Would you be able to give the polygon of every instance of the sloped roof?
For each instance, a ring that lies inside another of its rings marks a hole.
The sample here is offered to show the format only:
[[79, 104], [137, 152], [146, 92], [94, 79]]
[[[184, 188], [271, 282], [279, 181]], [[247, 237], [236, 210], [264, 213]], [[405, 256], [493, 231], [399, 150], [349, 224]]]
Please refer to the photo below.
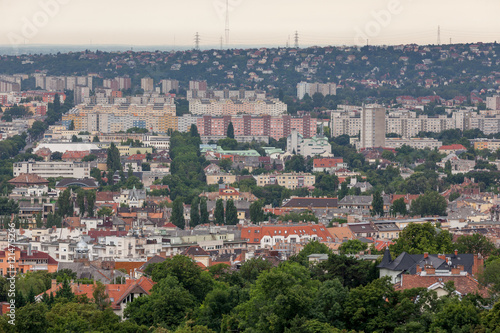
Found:
[[99, 186], [98, 182], [93, 179], [89, 178], [78, 179], [74, 178], [66, 178], [56, 183], [56, 188], [66, 187], [74, 185], [84, 187], [94, 188], [98, 188]]
[[199, 246], [190, 246], [190, 247], [183, 251], [182, 254], [186, 256], [209, 256], [209, 253], [204, 250]]
[[332, 208], [337, 207], [338, 202], [336, 198], [323, 198], [303, 197], [297, 197], [290, 199], [287, 203], [282, 206], [285, 207], [300, 207], [305, 208], [312, 207], [310, 208], [321, 207], [330, 207]]
[[15, 185], [18, 184], [41, 185], [39, 184], [49, 184], [49, 181], [35, 174], [34, 174], [23, 173], [18, 176], [8, 181], [8, 183]]
[[444, 287], [445, 282], [453, 281], [456, 291], [463, 295], [478, 293], [483, 297], [489, 297], [488, 290], [480, 285], [476, 280], [467, 275], [437, 276], [439, 275], [427, 275], [423, 276], [419, 275], [411, 275], [403, 274], [401, 277], [401, 282], [395, 285], [395, 290], [402, 290], [422, 287], [425, 288], [429, 288], [437, 283], [441, 283]]

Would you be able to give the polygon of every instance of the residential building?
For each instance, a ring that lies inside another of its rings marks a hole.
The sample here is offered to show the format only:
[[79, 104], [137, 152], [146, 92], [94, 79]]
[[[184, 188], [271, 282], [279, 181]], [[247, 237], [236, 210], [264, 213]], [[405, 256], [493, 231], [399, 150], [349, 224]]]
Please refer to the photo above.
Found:
[[141, 90], [142, 88], [144, 92], [150, 92], [154, 91], [154, 82], [152, 78], [142, 78], [141, 81]]
[[400, 148], [405, 145], [415, 149], [424, 149], [428, 148], [433, 150], [442, 146], [442, 142], [432, 138], [385, 138], [385, 148]]
[[242, 99], [238, 100], [225, 99], [221, 100], [211, 99], [193, 99], [189, 101], [189, 110], [192, 115], [202, 115], [221, 116], [245, 114], [254, 115], [262, 115], [277, 116], [286, 114], [287, 110], [287, 105], [277, 99], [261, 100]]
[[348, 166], [347, 163], [344, 163], [343, 158], [339, 157], [341, 158], [315, 158], [313, 162], [313, 172], [324, 172], [332, 174], [341, 169], [347, 169]]
[[241, 230], [241, 237], [246, 240], [249, 246], [253, 246], [255, 248], [269, 248], [274, 246], [279, 243], [292, 244], [306, 244], [311, 241], [315, 240], [324, 243], [333, 241], [333, 238], [324, 225], [318, 224], [294, 224], [290, 225], [282, 224], [264, 225], [243, 227]]
[[211, 136], [216, 135], [225, 137], [227, 134], [227, 128], [230, 122], [233, 124], [235, 137], [240, 136], [269, 136], [277, 140], [289, 136], [293, 128], [305, 138], [309, 138], [313, 136], [317, 133], [317, 128], [316, 123], [317, 119], [311, 118], [308, 113], [302, 117], [293, 117], [286, 115], [277, 117], [267, 116], [254, 116], [248, 115], [216, 117], [206, 115], [197, 119], [197, 127], [201, 136]]
[[494, 95], [496, 96], [488, 97], [486, 99], [486, 108], [492, 110], [500, 110], [500, 96], [498, 95]]
[[179, 81], [177, 80], [168, 79], [164, 79], [160, 81], [161, 85], [161, 92], [164, 94], [170, 93], [171, 91], [175, 91], [177, 94], [179, 90]]
[[297, 95], [298, 99], [302, 100], [307, 93], [311, 98], [315, 93], [319, 93], [324, 96], [329, 95], [336, 95], [336, 83], [320, 83], [316, 82], [314, 83], [305, 82], [301, 82], [297, 84]]
[[64, 162], [60, 161], [54, 162], [47, 162], [30, 160], [28, 161], [14, 163], [13, 170], [14, 178], [22, 174], [35, 174], [43, 178], [55, 178], [59, 177], [68, 178], [90, 178], [90, 163], [86, 162]]
[[451, 145], [445, 145], [438, 148], [438, 149], [440, 153], [444, 153], [448, 155], [452, 153], [457, 154], [457, 152], [460, 152], [468, 150], [463, 145], [459, 144], [453, 144]]
[[[35, 250], [31, 250], [31, 245], [28, 245], [28, 249], [24, 250], [16, 246], [11, 246], [6, 248], [2, 251], [0, 251], [0, 276], [10, 276], [29, 272], [44, 271], [48, 271], [50, 274], [56, 272], [58, 263], [49, 255], [47, 253]], [[14, 275], [9, 272], [16, 272]]]
[[258, 186], [274, 185], [274, 184], [282, 186], [292, 190], [297, 188], [306, 187], [310, 187], [314, 186], [315, 182], [315, 176], [311, 174], [307, 173], [285, 173], [281, 174], [267, 174], [255, 175], [254, 177], [256, 180]]
[[386, 112], [385, 108], [377, 105], [373, 105], [371, 106], [364, 106], [361, 115], [361, 130], [360, 147], [361, 149], [365, 148], [384, 147], [385, 145], [385, 128], [386, 124], [385, 121]]

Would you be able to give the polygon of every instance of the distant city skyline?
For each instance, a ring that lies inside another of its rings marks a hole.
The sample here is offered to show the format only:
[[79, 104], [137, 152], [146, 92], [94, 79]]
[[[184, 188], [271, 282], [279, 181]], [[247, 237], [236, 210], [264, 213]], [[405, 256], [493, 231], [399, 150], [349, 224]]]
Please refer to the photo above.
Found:
[[0, 8], [6, 13], [0, 22], [0, 45], [32, 45], [41, 44], [64, 45], [128, 45], [136, 47], [155, 45], [180, 49], [193, 47], [195, 32], [200, 33], [200, 48], [219, 47], [222, 37], [223, 47], [232, 48], [246, 46], [295, 46], [294, 33], [298, 32], [300, 46], [321, 45], [386, 45], [415, 43], [420, 44], [436, 44], [438, 40], [438, 26], [440, 26], [440, 43], [445, 44], [452, 43], [500, 41], [500, 22], [497, 18], [500, 8], [500, 2], [491, 0], [465, 1], [442, 0], [438, 2], [427, 0], [364, 0], [350, 1], [312, 0], [308, 1], [288, 0], [229, 0], [229, 42], [225, 39], [226, 17], [226, 0], [197, 0], [171, 1], [166, 0], [128, 1], [108, 0], [104, 1], [88, 0], [0, 0]]

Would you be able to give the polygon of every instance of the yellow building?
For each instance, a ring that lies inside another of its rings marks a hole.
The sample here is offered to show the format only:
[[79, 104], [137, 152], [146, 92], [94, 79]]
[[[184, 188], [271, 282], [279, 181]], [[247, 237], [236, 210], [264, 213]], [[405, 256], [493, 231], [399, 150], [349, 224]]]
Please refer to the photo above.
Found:
[[152, 153], [153, 149], [152, 147], [139, 147], [121, 146], [117, 146], [121, 156], [128, 156], [136, 154], [143, 154]]
[[302, 187], [309, 187], [314, 186], [315, 182], [315, 176], [308, 173], [286, 173], [282, 174], [266, 174], [254, 176], [256, 180], [258, 186], [262, 186], [276, 184], [287, 188], [288, 189], [294, 189]]

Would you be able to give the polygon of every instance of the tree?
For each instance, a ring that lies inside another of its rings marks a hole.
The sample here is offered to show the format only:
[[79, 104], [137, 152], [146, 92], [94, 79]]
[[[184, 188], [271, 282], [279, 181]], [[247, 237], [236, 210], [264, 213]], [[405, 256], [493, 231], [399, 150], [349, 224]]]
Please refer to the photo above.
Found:
[[100, 141], [97, 135], [96, 134], [93, 138], [92, 142], [100, 142]]
[[106, 207], [102, 207], [98, 210], [97, 215], [99, 217], [108, 216], [106, 217], [112, 216], [114, 212], [112, 208], [108, 207], [104, 206]]
[[185, 227], [184, 211], [184, 207], [182, 199], [179, 197], [173, 201], [172, 212], [170, 221], [175, 225], [181, 229], [184, 229]]
[[285, 167], [286, 171], [303, 172], [305, 172], [306, 162], [303, 156], [301, 155], [295, 155], [291, 157], [291, 159], [285, 162]]
[[107, 293], [106, 292], [106, 286], [99, 281], [97, 281], [93, 286], [93, 294], [92, 292], [94, 302], [98, 307], [101, 311], [108, 307], [110, 304]]
[[234, 128], [232, 122], [229, 122], [229, 124], [227, 128], [227, 138], [234, 139]]
[[209, 214], [207, 208], [207, 199], [206, 197], [202, 197], [200, 203], [200, 224], [208, 224], [209, 222]]
[[120, 170], [122, 169], [120, 159], [120, 154], [118, 149], [113, 142], [112, 142], [110, 146], [107, 151], [107, 160], [106, 165], [107, 163], [108, 174], [110, 170], [111, 171], [110, 175], [113, 175], [115, 171]]
[[399, 214], [403, 216], [407, 215], [408, 213], [406, 205], [404, 198], [401, 198], [394, 201], [390, 209], [390, 212], [392, 216], [397, 216], [395, 215]]
[[259, 200], [254, 202], [250, 205], [250, 218], [253, 223], [264, 221], [264, 215], [262, 202]]
[[75, 126], [74, 121], [73, 119], [70, 124], [68, 129], [71, 131], [75, 130]]
[[77, 192], [77, 205], [79, 209], [80, 215], [81, 216], [83, 216], [85, 213], [85, 200], [86, 194], [84, 190], [83, 189], [79, 189]]
[[339, 249], [341, 255], [342, 254], [357, 254], [363, 251], [367, 250], [368, 246], [367, 243], [364, 243], [356, 239], [352, 240], [348, 240], [347, 242], [342, 243], [342, 244]]
[[436, 215], [441, 216], [446, 216], [447, 203], [445, 198], [437, 192], [433, 191], [430, 191], [420, 196], [415, 200], [413, 200], [410, 209], [411, 215], [430, 216]]
[[94, 191], [86, 191], [87, 207], [87, 214], [89, 217], [93, 217], [94, 215], [94, 210], [96, 198], [96, 192]]
[[382, 217], [384, 214], [384, 204], [382, 196], [380, 192], [378, 191], [376, 191], [373, 195], [372, 204], [371, 215], [373, 216], [378, 215]]
[[452, 242], [452, 235], [446, 230], [442, 230], [435, 227], [429, 222], [421, 224], [409, 223], [400, 233], [399, 238], [395, 240], [395, 244], [390, 246], [392, 252], [396, 255], [406, 252], [410, 254], [437, 253], [452, 253], [454, 249], [454, 246]]
[[227, 158], [223, 159], [222, 159], [219, 164], [220, 168], [226, 171], [227, 172], [231, 169], [232, 161], [231, 159]]
[[480, 253], [484, 257], [488, 257], [495, 249], [495, 245], [486, 236], [476, 233], [472, 235], [462, 235], [457, 239], [456, 243], [459, 253], [467, 253], [476, 254]]
[[66, 188], [59, 197], [57, 201], [57, 205], [59, 209], [58, 214], [63, 217], [66, 216], [72, 216], [73, 214], [73, 205], [71, 199], [71, 190], [68, 188]]
[[52, 161], [61, 161], [62, 159], [62, 157], [63, 153], [59, 152], [53, 152], [50, 157]]
[[214, 213], [215, 223], [217, 223], [219, 225], [223, 225], [225, 221], [224, 216], [224, 202], [221, 198], [216, 201], [216, 205]]
[[238, 224], [238, 218], [237, 209], [232, 199], [231, 199], [227, 201], [226, 206], [226, 224], [230, 225], [234, 225]]
[[196, 226], [201, 223], [200, 222], [199, 203], [199, 199], [200, 198], [196, 197], [192, 200], [191, 204], [190, 215], [190, 227], [194, 228]]

